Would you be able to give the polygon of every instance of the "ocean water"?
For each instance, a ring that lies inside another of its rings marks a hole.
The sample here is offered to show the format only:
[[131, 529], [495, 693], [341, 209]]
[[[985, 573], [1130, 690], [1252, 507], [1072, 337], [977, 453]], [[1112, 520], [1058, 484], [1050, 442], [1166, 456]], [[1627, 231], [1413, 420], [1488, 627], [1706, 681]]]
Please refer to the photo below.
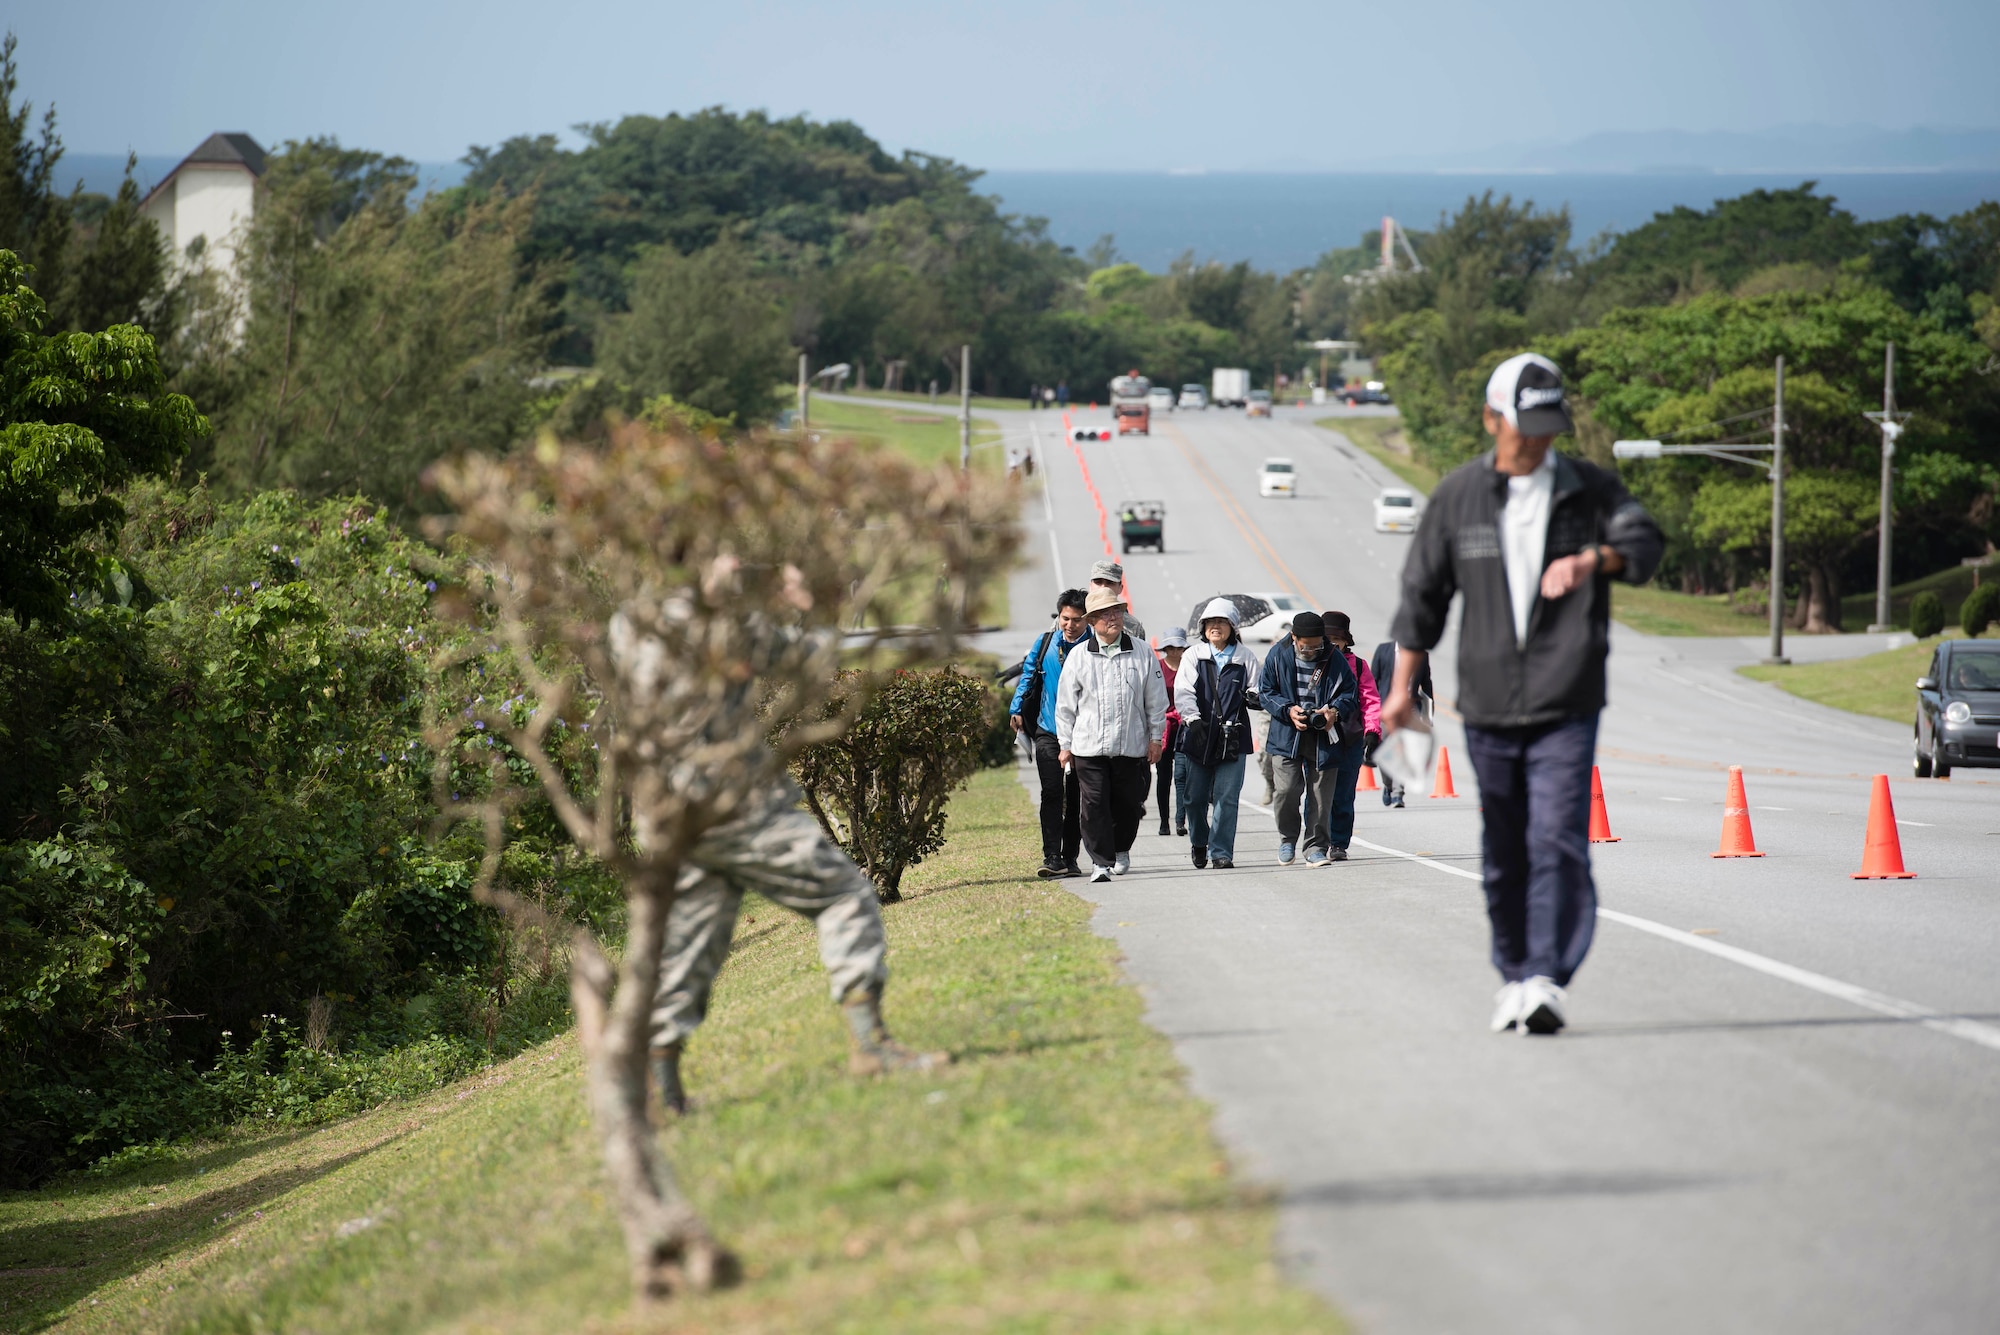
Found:
[[1431, 230], [1442, 216], [1487, 190], [1545, 207], [1568, 204], [1577, 245], [1607, 230], [1626, 231], [1679, 204], [1705, 210], [1715, 201], [1762, 188], [1793, 188], [1810, 178], [1863, 221], [1922, 211], [1943, 218], [2000, 197], [2000, 171], [1825, 174], [1543, 174], [1537, 173], [1165, 174], [995, 171], [983, 176], [978, 188], [1000, 198], [1006, 212], [1047, 218], [1057, 241], [1085, 252], [1102, 234], [1113, 234], [1120, 257], [1159, 272], [1188, 250], [1199, 260], [1249, 261], [1258, 268], [1284, 272], [1309, 265], [1326, 250], [1355, 246], [1387, 214], [1412, 229]]

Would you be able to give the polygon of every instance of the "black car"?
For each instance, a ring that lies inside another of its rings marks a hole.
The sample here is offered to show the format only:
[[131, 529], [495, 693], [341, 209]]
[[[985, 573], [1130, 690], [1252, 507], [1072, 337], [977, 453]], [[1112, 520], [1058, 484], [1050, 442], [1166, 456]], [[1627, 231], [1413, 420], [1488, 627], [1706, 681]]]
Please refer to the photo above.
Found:
[[1926, 675], [1916, 680], [1917, 706], [1913, 740], [1915, 777], [1947, 778], [1952, 768], [1960, 766], [2000, 768], [2000, 641], [1947, 640], [1938, 644]]
[[1347, 388], [1337, 392], [1338, 396], [1350, 407], [1366, 404], [1391, 404], [1392, 400], [1386, 390], [1377, 385]]

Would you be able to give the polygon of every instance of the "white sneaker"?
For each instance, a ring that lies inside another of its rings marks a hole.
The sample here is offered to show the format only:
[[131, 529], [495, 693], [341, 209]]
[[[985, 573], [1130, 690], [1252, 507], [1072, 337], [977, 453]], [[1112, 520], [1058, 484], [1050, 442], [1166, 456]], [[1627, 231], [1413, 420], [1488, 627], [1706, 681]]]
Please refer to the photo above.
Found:
[[1130, 871], [1131, 861], [1129, 852], [1121, 852], [1116, 854], [1112, 871], [1113, 875], [1121, 876], [1125, 875]]
[[1519, 1026], [1521, 1034], [1553, 1035], [1566, 1025], [1564, 1010], [1566, 998], [1564, 990], [1546, 976], [1535, 976], [1521, 983], [1521, 998], [1519, 1010]]
[[1498, 991], [1495, 998], [1495, 1008], [1490, 1024], [1491, 1032], [1500, 1033], [1514, 1029], [1520, 1019], [1523, 983], [1517, 982], [1508, 982]]
[[1113, 873], [1113, 868], [1102, 865], [1094, 864], [1090, 879], [1091, 883], [1109, 882]]

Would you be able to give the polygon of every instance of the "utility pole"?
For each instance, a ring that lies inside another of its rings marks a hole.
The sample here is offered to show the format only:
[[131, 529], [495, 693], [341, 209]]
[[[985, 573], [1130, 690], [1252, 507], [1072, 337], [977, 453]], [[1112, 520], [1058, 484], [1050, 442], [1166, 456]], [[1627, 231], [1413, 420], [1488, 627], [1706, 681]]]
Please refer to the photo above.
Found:
[[1878, 561], [1875, 623], [1867, 627], [1870, 632], [1890, 631], [1890, 599], [1892, 572], [1892, 499], [1893, 463], [1897, 440], [1902, 430], [1901, 419], [1908, 416], [1896, 412], [1894, 394], [1894, 345], [1892, 341], [1886, 346], [1883, 408], [1880, 414], [1864, 414], [1879, 423], [1882, 439], [1878, 534]]
[[962, 345], [960, 370], [961, 392], [960, 418], [961, 456], [961, 472], [969, 472], [971, 447], [969, 369], [969, 345]]
[[1784, 527], [1784, 358], [1776, 358], [1773, 436], [1771, 443], [1725, 442], [1714, 444], [1668, 444], [1658, 439], [1613, 441], [1613, 456], [1618, 459], [1658, 459], [1666, 456], [1701, 455], [1751, 467], [1766, 466], [1757, 455], [1769, 452], [1768, 476], [1772, 486], [1771, 552], [1769, 607], [1770, 653], [1761, 662], [1772, 665], [1788, 665], [1790, 661], [1783, 653], [1783, 636], [1785, 556]]
[[809, 423], [809, 399], [808, 354], [801, 352], [799, 356], [797, 391], [797, 413], [801, 434], [807, 430]]
[[1771, 566], [1769, 598], [1770, 654], [1762, 661], [1770, 665], [1789, 665], [1789, 660], [1783, 653], [1785, 550], [1784, 519], [1784, 358], [1780, 355], [1775, 362], [1775, 385], [1772, 462], [1771, 466], [1772, 500]]

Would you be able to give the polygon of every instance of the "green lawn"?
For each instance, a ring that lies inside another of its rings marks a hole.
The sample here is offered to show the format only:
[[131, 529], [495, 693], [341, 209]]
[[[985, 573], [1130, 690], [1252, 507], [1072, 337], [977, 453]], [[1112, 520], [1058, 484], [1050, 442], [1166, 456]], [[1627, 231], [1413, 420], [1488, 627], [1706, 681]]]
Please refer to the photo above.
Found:
[[1406, 448], [1397, 448], [1389, 442], [1404, 443], [1401, 417], [1341, 417], [1319, 419], [1315, 425], [1342, 433], [1357, 446], [1388, 468], [1405, 483], [1426, 496], [1433, 490], [1441, 476], [1435, 470], [1413, 459]]
[[626, 1309], [626, 1269], [582, 1102], [576, 1048], [565, 1036], [438, 1094], [308, 1132], [254, 1129], [115, 1176], [66, 1178], [40, 1191], [0, 1196], [0, 1329], [209, 1332], [592, 1331], [1337, 1331], [1341, 1323], [1321, 1302], [1279, 1281], [1272, 1262], [1273, 1208], [1231, 1176], [1166, 1041], [1142, 1025], [1140, 995], [1120, 979], [1115, 945], [1091, 934], [1084, 902], [1027, 874], [1037, 844], [1029, 801], [1010, 771], [987, 771], [953, 805], [951, 843], [906, 881], [907, 902], [886, 909], [896, 973], [887, 1011], [901, 1036], [959, 1057], [942, 1075], [859, 1082], [844, 1075], [844, 1042], [808, 926], [758, 900], [748, 904], [713, 1010], [687, 1059], [698, 1108], [664, 1133], [673, 1160], [712, 1226], [745, 1257], [742, 1287], [635, 1316]]
[[[960, 454], [958, 419], [923, 413], [899, 413], [894, 410], [843, 401], [836, 396], [815, 396], [811, 408], [811, 424], [815, 430], [876, 441], [899, 451], [921, 463], [949, 462], [956, 465]], [[998, 430], [992, 422], [975, 417], [972, 424], [973, 467], [998, 473], [1005, 463]]]
[[1748, 636], [1768, 633], [1768, 614], [1746, 615], [1734, 609], [1727, 595], [1688, 595], [1650, 585], [1636, 586], [1614, 581], [1612, 597], [1613, 616], [1621, 622], [1646, 634], [1669, 636]]
[[[1750, 665], [1738, 669], [1744, 676], [1773, 683], [1796, 696], [1836, 708], [1907, 724], [1913, 721], [1915, 710], [1914, 680], [1925, 672], [1938, 639], [1934, 638], [1893, 650], [1841, 661], [1781, 666]], [[1959, 637], [1955, 627], [1938, 638]]]
[[[941, 385], [939, 395], [934, 401], [927, 392], [898, 390], [893, 392], [875, 388], [862, 389], [849, 386], [849, 392], [855, 397], [892, 400], [957, 412], [958, 396], [944, 391]], [[1029, 411], [1029, 401], [1025, 398], [991, 397], [975, 393], [970, 397], [975, 411]], [[812, 400], [815, 407], [823, 401], [838, 402], [844, 396], [816, 390]]]

